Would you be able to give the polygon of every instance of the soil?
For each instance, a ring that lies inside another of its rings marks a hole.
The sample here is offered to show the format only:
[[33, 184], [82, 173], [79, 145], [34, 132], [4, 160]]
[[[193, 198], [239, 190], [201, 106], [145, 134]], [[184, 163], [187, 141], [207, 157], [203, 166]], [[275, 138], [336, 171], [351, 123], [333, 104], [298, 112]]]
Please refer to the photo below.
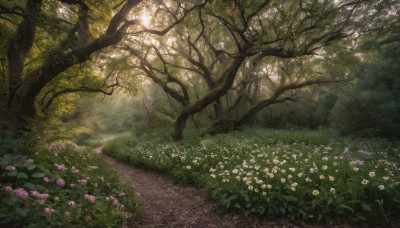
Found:
[[[285, 219], [269, 220], [263, 220], [256, 223], [246, 216], [233, 213], [222, 213], [203, 190], [190, 186], [175, 183], [171, 177], [162, 174], [144, 170], [132, 166], [118, 161], [111, 157], [103, 154], [106, 160], [115, 170], [119, 172], [121, 177], [128, 179], [134, 187], [139, 199], [144, 204], [144, 215], [140, 223], [140, 227], [206, 227], [210, 228], [231, 227], [306, 227], [324, 227], [314, 224], [309, 224], [303, 221], [292, 222]], [[103, 147], [98, 147], [95, 152], [101, 153]]]

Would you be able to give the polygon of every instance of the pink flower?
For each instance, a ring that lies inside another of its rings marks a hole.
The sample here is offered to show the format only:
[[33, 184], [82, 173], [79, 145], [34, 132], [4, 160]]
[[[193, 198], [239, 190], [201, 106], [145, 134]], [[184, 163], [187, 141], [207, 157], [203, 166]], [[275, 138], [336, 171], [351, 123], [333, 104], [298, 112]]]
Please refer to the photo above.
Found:
[[101, 177], [101, 181], [105, 182], [104, 181], [104, 177]]
[[39, 200], [38, 204], [40, 205], [44, 205], [46, 201], [44, 200]]
[[68, 201], [68, 205], [72, 207], [76, 204], [75, 203], [74, 201], [70, 201], [69, 203]]
[[87, 221], [91, 220], [91, 216], [87, 215], [86, 218]]
[[36, 198], [43, 200], [45, 200], [50, 196], [47, 194], [40, 194], [39, 192], [35, 191], [31, 191], [31, 195], [35, 197]]
[[96, 197], [92, 195], [86, 194], [84, 195], [85, 199], [87, 199], [93, 203], [95, 202]]
[[121, 203], [120, 209], [123, 210], [125, 209], [125, 206], [122, 204]]
[[76, 185], [74, 184], [73, 184], [68, 185], [72, 188]]
[[77, 181], [79, 182], [77, 183], [81, 183], [81, 185], [85, 185], [87, 182], [87, 180], [86, 179], [82, 179]]
[[97, 188], [99, 186], [97, 185], [99, 184], [95, 183], [92, 185]]
[[30, 164], [34, 163], [34, 160], [33, 159], [29, 159], [25, 162], [28, 164]]
[[86, 177], [86, 180], [90, 180], [90, 177]]
[[5, 169], [9, 171], [12, 171], [17, 169], [15, 168], [17, 167], [13, 166], [10, 165], [5, 168]]
[[58, 185], [63, 187], [65, 185], [65, 181], [61, 178], [59, 178], [58, 177], [57, 182]]
[[59, 170], [65, 170], [66, 168], [64, 164], [60, 165], [59, 165], [56, 163], [54, 163], [54, 166]]
[[72, 166], [71, 169], [72, 170], [74, 171], [76, 168], [75, 166]]
[[107, 202], [108, 201], [111, 199], [108, 197], [105, 198]]
[[72, 173], [75, 174], [79, 174], [80, 171], [77, 169], [75, 169], [75, 171], [74, 169]]
[[120, 197], [124, 197], [125, 195], [125, 193], [120, 193], [119, 195]]
[[44, 177], [43, 180], [44, 182], [48, 183], [49, 182], [49, 178], [48, 177]]
[[50, 217], [53, 212], [54, 212], [54, 209], [46, 208], [45, 209], [45, 213]]
[[69, 217], [70, 215], [70, 213], [71, 212], [67, 211], [64, 213], [65, 217]]
[[54, 201], [58, 202], [56, 201], [59, 201], [59, 197], [56, 197], [55, 196]]
[[29, 193], [22, 188], [19, 188], [13, 191], [13, 193], [14, 195], [23, 199], [27, 199], [29, 197]]
[[113, 202], [113, 205], [117, 205], [119, 202], [116, 198]]
[[5, 189], [6, 192], [12, 192], [13, 191], [12, 187], [8, 186], [6, 186]]

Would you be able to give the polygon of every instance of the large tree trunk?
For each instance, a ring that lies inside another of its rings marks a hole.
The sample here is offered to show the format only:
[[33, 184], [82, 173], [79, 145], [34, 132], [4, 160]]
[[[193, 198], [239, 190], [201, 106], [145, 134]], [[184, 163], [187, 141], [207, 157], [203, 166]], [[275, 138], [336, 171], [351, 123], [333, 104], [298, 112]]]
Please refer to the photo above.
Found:
[[224, 80], [221, 85], [218, 86], [211, 90], [205, 95], [195, 102], [190, 104], [183, 108], [177, 119], [175, 123], [175, 129], [173, 137], [175, 140], [179, 140], [183, 138], [183, 131], [186, 125], [187, 118], [192, 115], [202, 110], [217, 99], [225, 94], [229, 89], [232, 85], [236, 76], [237, 72], [245, 58], [244, 56], [239, 56], [241, 57], [236, 58], [230, 67], [224, 73]]
[[87, 60], [92, 53], [114, 44], [120, 41], [128, 28], [133, 23], [124, 23], [124, 18], [132, 8], [141, 2], [141, 0], [129, 0], [113, 18], [105, 34], [89, 43], [78, 47], [66, 54], [62, 53], [62, 50], [55, 50], [45, 63], [37, 69], [27, 74], [22, 82], [18, 87], [10, 103], [9, 111], [7, 117], [10, 127], [13, 132], [18, 134], [18, 130], [22, 130], [26, 128], [27, 121], [25, 120], [34, 118], [36, 114], [35, 109], [35, 99], [40, 92], [46, 85], [49, 82], [62, 72], [74, 65], [81, 63]]
[[41, 10], [42, 0], [32, 0], [27, 2], [25, 12], [26, 16], [20, 24], [17, 29], [13, 37], [10, 42], [7, 50], [8, 68], [8, 79], [9, 77], [8, 86], [8, 106], [11, 106], [16, 91], [21, 84], [23, 71], [24, 71], [24, 65], [27, 55], [33, 44], [36, 31], [36, 17], [40, 14]]

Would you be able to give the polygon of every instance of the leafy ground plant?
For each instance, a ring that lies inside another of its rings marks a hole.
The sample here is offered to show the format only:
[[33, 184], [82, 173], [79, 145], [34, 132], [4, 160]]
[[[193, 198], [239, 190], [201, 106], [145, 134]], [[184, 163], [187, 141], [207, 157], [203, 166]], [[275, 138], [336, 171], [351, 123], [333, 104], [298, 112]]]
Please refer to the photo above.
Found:
[[1, 157], [0, 190], [0, 224], [35, 227], [120, 227], [124, 224], [134, 222], [134, 218], [140, 213], [141, 209], [132, 187], [120, 181], [117, 173], [109, 168], [103, 160], [89, 148], [80, 146], [68, 141], [61, 141], [44, 146], [30, 156], [14, 154], [6, 154]]
[[129, 161], [134, 165], [168, 173], [174, 176], [177, 181], [199, 185], [207, 189], [221, 208], [235, 210], [253, 217], [272, 217], [283, 216], [292, 219], [314, 219], [324, 222], [339, 222], [343, 220], [364, 224], [388, 223], [400, 214], [399, 169], [395, 161], [399, 150], [398, 144], [383, 140], [367, 140], [336, 137], [326, 132], [294, 131], [276, 131], [261, 129], [251, 129], [241, 132], [202, 138], [192, 136], [180, 142], [174, 142], [169, 139], [166, 132], [157, 132], [144, 135], [140, 138], [129, 140], [129, 136], [117, 137], [105, 143], [104, 151], [122, 160]]

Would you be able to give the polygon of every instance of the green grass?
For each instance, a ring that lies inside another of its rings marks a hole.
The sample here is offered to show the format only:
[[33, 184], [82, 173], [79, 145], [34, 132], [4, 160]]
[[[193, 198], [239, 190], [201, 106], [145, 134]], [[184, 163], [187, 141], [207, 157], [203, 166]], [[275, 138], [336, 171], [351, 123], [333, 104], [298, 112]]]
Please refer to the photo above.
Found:
[[[141, 207], [132, 187], [119, 179], [118, 173], [110, 168], [106, 162], [90, 148], [80, 146], [68, 141], [60, 141], [47, 145], [43, 145], [28, 155], [6, 154], [1, 157], [0, 165], [1, 169], [0, 174], [0, 225], [13, 225], [25, 227], [121, 227], [125, 224], [135, 223], [135, 218], [141, 214]], [[28, 194], [26, 197], [17, 194], [18, 192]]]
[[[381, 139], [366, 139], [342, 137], [336, 136], [328, 132], [297, 131], [258, 129], [247, 129], [241, 132], [200, 138], [196, 131], [189, 131], [185, 140], [174, 142], [166, 131], [156, 131], [152, 133], [146, 133], [140, 136], [126, 135], [107, 141], [104, 146], [105, 152], [119, 159], [137, 166], [170, 174], [178, 181], [203, 187], [212, 194], [213, 198], [222, 209], [233, 210], [254, 217], [287, 217], [291, 219], [314, 219], [324, 222], [338, 222], [345, 221], [372, 225], [385, 224], [400, 215], [399, 173], [397, 162], [400, 148], [399, 144]], [[368, 151], [369, 154], [362, 155], [359, 150]], [[343, 154], [346, 146], [350, 151]]]

